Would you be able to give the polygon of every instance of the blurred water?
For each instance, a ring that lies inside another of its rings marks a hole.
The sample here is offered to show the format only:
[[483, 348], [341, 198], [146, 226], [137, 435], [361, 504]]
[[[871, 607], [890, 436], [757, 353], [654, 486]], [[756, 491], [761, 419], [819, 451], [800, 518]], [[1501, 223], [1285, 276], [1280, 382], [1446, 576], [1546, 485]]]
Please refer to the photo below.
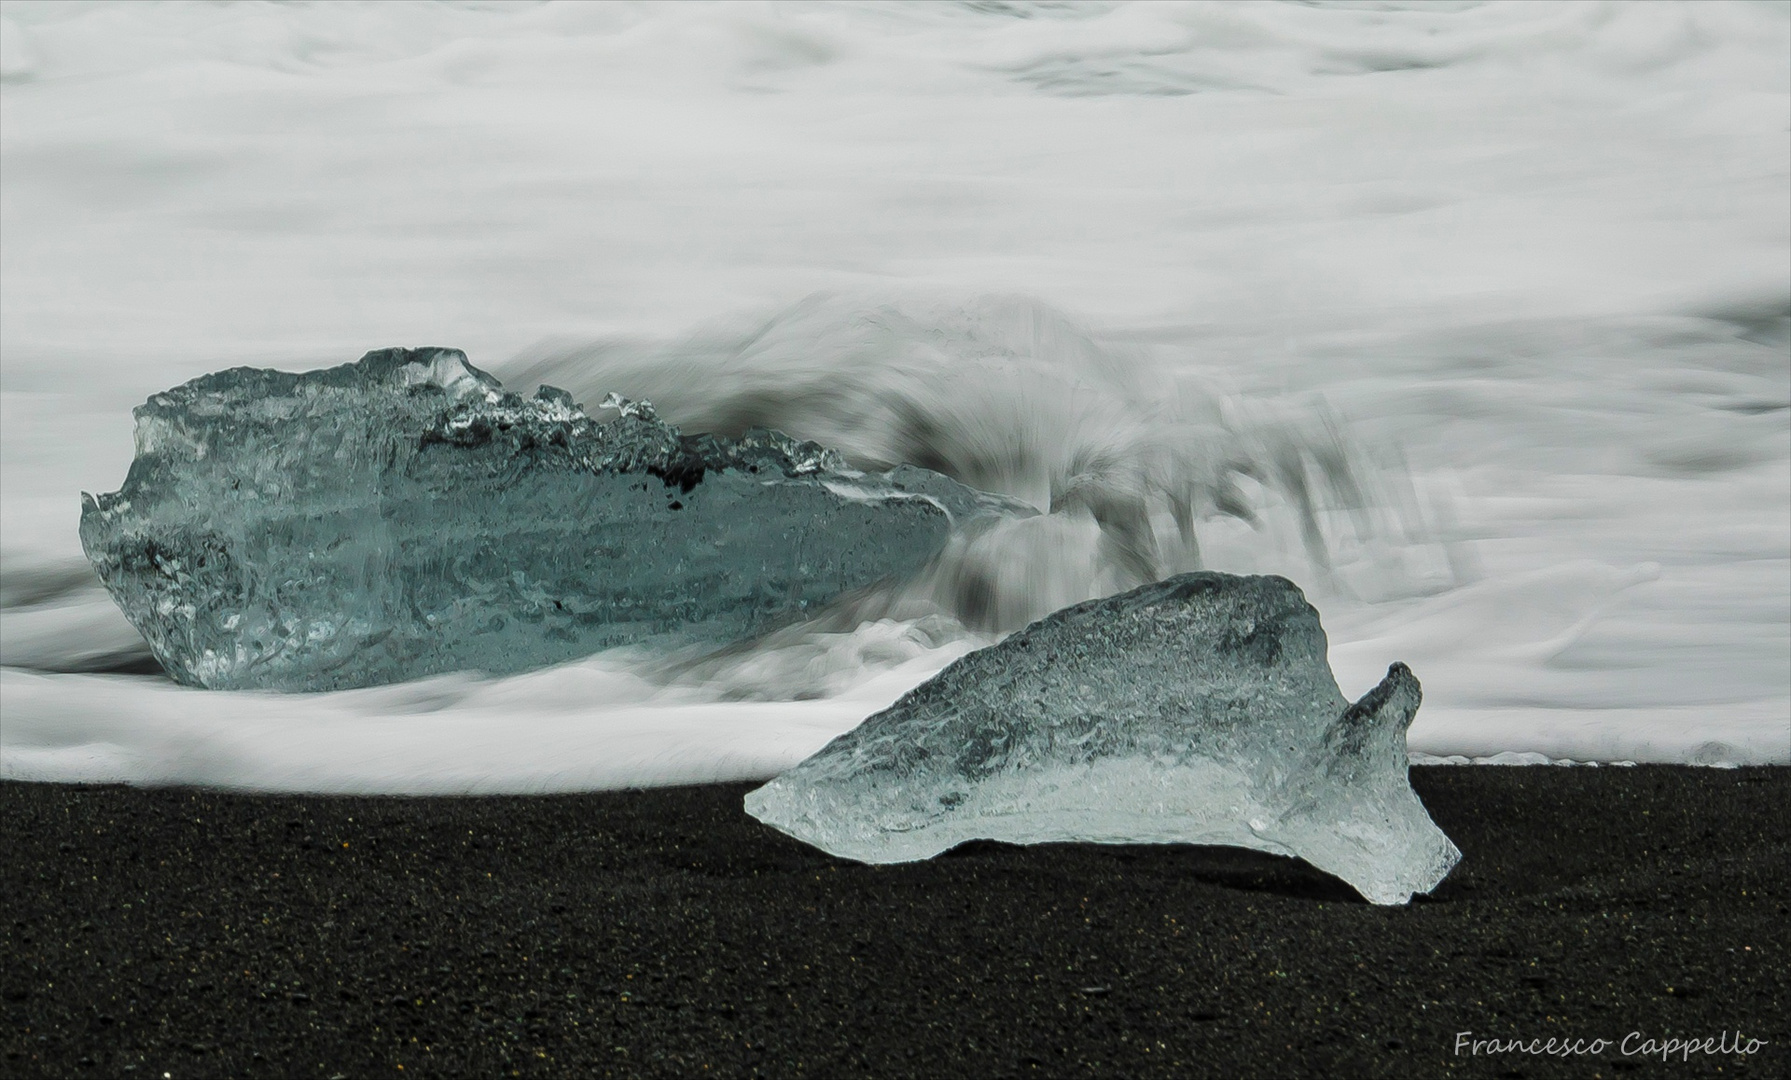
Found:
[[[962, 653], [1060, 605], [1194, 566], [1292, 576], [1322, 610], [1343, 691], [1359, 695], [1396, 658], [1412, 664], [1427, 691], [1411, 745], [1422, 754], [1706, 762], [1791, 760], [1791, 4], [883, 5], [93, 5], [5, 3], [0, 33], [0, 775], [358, 791], [540, 790], [762, 777], [796, 761]], [[510, 680], [453, 679], [304, 698], [195, 693], [146, 675], [142, 645], [86, 573], [75, 534], [79, 490], [115, 490], [131, 456], [129, 408], [163, 387], [234, 363], [316, 367], [389, 344], [460, 346], [508, 382], [646, 397], [691, 431], [771, 424], [875, 464], [913, 460], [1052, 511], [952, 553], [925, 582], [750, 649], [674, 666], [620, 653]]]

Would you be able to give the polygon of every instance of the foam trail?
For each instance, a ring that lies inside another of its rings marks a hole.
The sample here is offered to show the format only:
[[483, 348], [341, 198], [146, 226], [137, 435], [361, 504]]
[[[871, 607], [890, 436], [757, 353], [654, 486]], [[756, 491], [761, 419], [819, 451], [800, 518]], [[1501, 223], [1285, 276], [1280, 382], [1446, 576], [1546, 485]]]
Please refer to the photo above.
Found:
[[611, 654], [576, 664], [501, 680], [451, 676], [368, 690], [301, 695], [192, 691], [159, 678], [53, 675], [0, 668], [0, 690], [7, 712], [0, 778], [72, 782], [187, 783], [254, 790], [425, 794], [565, 791], [762, 779], [788, 768], [969, 649], [961, 642], [932, 647], [924, 631], [874, 622], [832, 642], [811, 642], [806, 655], [763, 664], [746, 657], [712, 667], [701, 686], [671, 685], [643, 678], [626, 658]]

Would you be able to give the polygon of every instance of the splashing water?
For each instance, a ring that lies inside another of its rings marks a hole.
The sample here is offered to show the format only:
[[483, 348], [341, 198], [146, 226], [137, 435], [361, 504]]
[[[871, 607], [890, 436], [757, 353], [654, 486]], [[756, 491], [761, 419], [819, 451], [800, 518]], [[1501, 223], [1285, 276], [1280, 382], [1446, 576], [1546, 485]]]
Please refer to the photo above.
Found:
[[763, 318], [723, 324], [671, 342], [618, 341], [539, 347], [499, 372], [516, 384], [552, 383], [590, 401], [615, 387], [645, 397], [683, 429], [737, 435], [754, 426], [771, 427], [839, 449], [859, 468], [882, 470], [906, 461], [1030, 503], [1044, 514], [962, 538], [925, 580], [904, 592], [906, 602], [935, 602], [970, 627], [1009, 632], [1061, 607], [1203, 566], [1200, 531], [1212, 518], [1225, 517], [1264, 531], [1287, 526], [1305, 556], [1287, 569], [1302, 579], [1333, 585], [1331, 547], [1320, 519], [1345, 515], [1362, 541], [1391, 528], [1421, 544], [1429, 531], [1425, 521], [1397, 518], [1398, 504], [1368, 497], [1405, 478], [1377, 468], [1349, 440], [1322, 400], [1302, 405], [1224, 395], [1194, 370], [1158, 364], [1139, 350], [1108, 346], [1064, 314], [1032, 298], [846, 297], [821, 295]]

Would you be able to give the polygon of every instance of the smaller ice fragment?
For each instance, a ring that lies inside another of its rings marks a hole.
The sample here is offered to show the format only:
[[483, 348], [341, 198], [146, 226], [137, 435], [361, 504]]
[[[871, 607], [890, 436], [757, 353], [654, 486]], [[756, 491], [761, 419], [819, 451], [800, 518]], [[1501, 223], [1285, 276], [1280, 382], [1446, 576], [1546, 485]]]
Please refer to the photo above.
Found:
[[992, 647], [970, 654], [745, 799], [747, 811], [767, 824], [836, 855], [877, 864], [925, 859], [973, 838], [1023, 843], [1073, 841], [1233, 845], [1297, 857], [1344, 880], [1375, 904], [1401, 904], [1441, 882], [1461, 854], [1430, 819], [1408, 782], [1405, 735], [1421, 700], [1420, 684], [1404, 664], [1393, 664], [1384, 681], [1353, 705], [1344, 699], [1328, 666], [1326, 641], [1317, 613], [1285, 578], [1191, 573], [1056, 612]]

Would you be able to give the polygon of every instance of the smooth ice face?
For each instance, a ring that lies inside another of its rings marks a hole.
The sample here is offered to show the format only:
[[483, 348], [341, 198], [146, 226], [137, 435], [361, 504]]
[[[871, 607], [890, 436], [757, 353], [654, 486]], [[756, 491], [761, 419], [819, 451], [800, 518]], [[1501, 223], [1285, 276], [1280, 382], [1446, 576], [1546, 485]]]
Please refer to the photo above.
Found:
[[848, 591], [911, 574], [943, 548], [955, 522], [1029, 511], [924, 470], [906, 468], [871, 477], [854, 471], [833, 451], [758, 428], [737, 440], [681, 432], [657, 419], [649, 405], [611, 397], [616, 419], [598, 424], [563, 392], [543, 386], [532, 401], [508, 392], [454, 349], [391, 350], [369, 353], [357, 363], [303, 374], [240, 368], [209, 375], [151, 398], [136, 410], [136, 456], [121, 492], [85, 498], [80, 534], [90, 562], [167, 671], [181, 683], [220, 689], [328, 690], [387, 683], [463, 668], [504, 674], [554, 664], [623, 644], [681, 645], [742, 639], [794, 619]]
[[1419, 683], [1402, 663], [1354, 706], [1343, 699], [1326, 661], [1326, 639], [1316, 612], [1285, 578], [1191, 573], [1056, 612], [994, 646], [969, 655], [746, 798], [746, 810], [764, 822], [835, 855], [878, 864], [925, 859], [972, 838], [1024, 843], [1072, 841], [1233, 845], [1298, 857], [1346, 881], [1373, 903], [1399, 904], [1436, 886], [1461, 855], [1430, 819], [1408, 782], [1405, 735], [1421, 700]]

